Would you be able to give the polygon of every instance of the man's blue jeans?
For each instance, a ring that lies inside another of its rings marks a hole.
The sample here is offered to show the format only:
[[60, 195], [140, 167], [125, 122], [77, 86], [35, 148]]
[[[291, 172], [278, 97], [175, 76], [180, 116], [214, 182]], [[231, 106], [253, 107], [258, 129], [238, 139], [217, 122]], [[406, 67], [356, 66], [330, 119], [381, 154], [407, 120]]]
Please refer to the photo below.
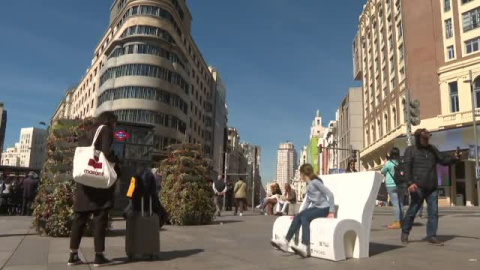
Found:
[[420, 209], [422, 205], [424, 200], [426, 200], [427, 204], [428, 221], [427, 224], [427, 238], [436, 237], [438, 226], [438, 190], [428, 192], [421, 188], [417, 188], [416, 192], [411, 193], [411, 203], [407, 212], [404, 220], [402, 226], [402, 233], [408, 235], [410, 232], [414, 222], [415, 217], [417, 213]]
[[302, 226], [302, 244], [306, 245], [310, 245], [310, 222], [316, 218], [328, 217], [329, 212], [329, 208], [318, 208], [312, 207], [301, 212], [295, 216], [291, 224], [288, 232], [286, 238], [287, 241], [290, 241], [293, 237], [299, 230]]

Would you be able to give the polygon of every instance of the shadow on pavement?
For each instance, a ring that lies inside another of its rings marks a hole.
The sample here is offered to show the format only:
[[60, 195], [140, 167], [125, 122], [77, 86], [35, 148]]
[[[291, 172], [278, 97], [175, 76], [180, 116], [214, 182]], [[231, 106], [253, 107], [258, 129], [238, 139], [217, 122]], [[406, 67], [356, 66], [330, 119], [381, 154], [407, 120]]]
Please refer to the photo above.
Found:
[[28, 236], [37, 235], [37, 233], [27, 233], [25, 234], [6, 234], [0, 235], [0, 238], [7, 237], [19, 237]]
[[[109, 230], [107, 233], [107, 237], [121, 237], [126, 236], [126, 229], [117, 229], [115, 230]], [[166, 231], [165, 227], [158, 230], [161, 232]]]
[[126, 257], [120, 258], [115, 258], [111, 260], [113, 261], [112, 265], [116, 265], [127, 264], [144, 261], [148, 261], [152, 262], [157, 261], [168, 261], [177, 259], [184, 258], [198, 254], [204, 252], [204, 250], [202, 249], [191, 249], [187, 250], [179, 250], [163, 252], [160, 252], [160, 254], [157, 259], [143, 260], [133, 260], [133, 261]]
[[245, 222], [242, 220], [216, 220], [211, 223], [207, 225], [220, 225], [221, 223], [225, 224], [234, 223]]
[[371, 257], [374, 256], [384, 253], [401, 248], [404, 248], [404, 246], [396, 245], [391, 245], [379, 243], [370, 242], [370, 255]]

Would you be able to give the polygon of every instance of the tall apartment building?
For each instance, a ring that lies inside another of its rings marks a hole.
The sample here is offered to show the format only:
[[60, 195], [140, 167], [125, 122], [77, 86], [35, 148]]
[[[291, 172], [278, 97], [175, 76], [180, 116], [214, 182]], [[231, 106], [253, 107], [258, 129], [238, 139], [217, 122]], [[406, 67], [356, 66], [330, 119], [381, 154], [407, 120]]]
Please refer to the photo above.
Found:
[[7, 121], [7, 112], [4, 107], [4, 103], [0, 103], [0, 153], [3, 153], [3, 150], [5, 138], [6, 129]]
[[[362, 88], [349, 88], [347, 94], [342, 101], [338, 109], [337, 129], [338, 147], [342, 149], [363, 150], [363, 118], [362, 114], [363, 110], [362, 101]], [[352, 157], [352, 152], [343, 150], [344, 151], [339, 151], [340, 167], [342, 169], [346, 169], [350, 158]]]
[[435, 30], [440, 26], [436, 19], [439, 14], [433, 12], [440, 4], [440, 0], [417, 1], [413, 0], [368, 0], [359, 19], [359, 28], [353, 44], [354, 79], [362, 81], [363, 101], [364, 149], [361, 154], [362, 158], [362, 164], [365, 169], [377, 169], [381, 167], [383, 158], [390, 148], [397, 144], [401, 144], [401, 148], [405, 148], [406, 144], [405, 140], [395, 141], [399, 137], [406, 134], [404, 111], [405, 91], [408, 87], [412, 99], [418, 99], [421, 104], [421, 113], [422, 125], [427, 124], [424, 120], [433, 118], [440, 114], [440, 93], [438, 89], [437, 60], [437, 34]]
[[215, 94], [214, 111], [215, 119], [214, 123], [208, 122], [206, 123], [207, 127], [213, 126], [213, 169], [216, 174], [222, 174], [225, 164], [224, 153], [225, 153], [228, 137], [228, 131], [227, 127], [228, 119], [228, 110], [226, 104], [226, 88], [220, 76], [218, 71], [212, 67], [208, 68], [212, 74], [213, 78], [215, 82], [214, 90]]
[[244, 150], [241, 146], [240, 135], [236, 128], [232, 127], [228, 127], [227, 153], [226, 165], [227, 163], [227, 181], [233, 183], [240, 179], [246, 180], [247, 172], [247, 164], [246, 159], [244, 154]]
[[[366, 169], [376, 169], [382, 166], [382, 157], [394, 146], [405, 149], [406, 145], [405, 135], [404, 100], [405, 89], [409, 88], [411, 97], [419, 100], [422, 122], [419, 127], [430, 129], [433, 135], [431, 143], [436, 145], [443, 154], [452, 154], [458, 146], [463, 150], [472, 149], [474, 142], [472, 123], [472, 98], [479, 116], [480, 84], [480, 22], [480, 0], [428, 0], [424, 1], [402, 0], [368, 0], [360, 17], [359, 30], [353, 43], [354, 78], [362, 81], [364, 110], [363, 115], [365, 149], [361, 153], [362, 166]], [[476, 189], [474, 161], [470, 157], [454, 166], [438, 169], [441, 176], [440, 191], [440, 205], [478, 205], [480, 198], [480, 190]], [[470, 70], [473, 76], [471, 82], [469, 76]]]
[[[439, 131], [435, 133], [432, 138], [439, 146], [440, 150], [444, 152], [453, 151], [457, 146], [463, 149], [472, 149], [475, 143], [472, 126], [472, 107], [474, 107], [477, 115], [477, 121], [480, 121], [480, 0], [439, 0], [436, 11], [439, 22], [438, 32], [437, 55], [439, 82], [439, 90], [441, 102], [439, 107], [441, 111], [435, 122]], [[449, 170], [452, 176], [449, 187], [444, 187], [442, 191], [445, 195], [444, 203], [451, 205], [479, 205], [480, 197], [480, 191], [476, 187], [474, 156], [470, 157]], [[472, 86], [470, 82], [470, 71], [472, 75]]]
[[206, 155], [213, 157], [215, 82], [212, 75], [201, 53], [191, 35], [192, 17], [185, 0], [115, 0], [110, 11], [110, 23], [94, 52], [91, 65], [77, 87], [72, 93], [70, 118], [82, 118], [97, 115], [105, 111], [113, 111], [118, 117], [118, 121], [149, 124], [155, 126], [155, 143], [156, 149], [154, 156], [158, 158], [166, 155], [166, 147], [174, 143], [185, 142], [202, 144]]
[[9, 148], [2, 154], [2, 165], [25, 167], [35, 169], [42, 169], [45, 160], [45, 156], [47, 135], [47, 131], [46, 130], [30, 127], [32, 128], [22, 128], [20, 134], [20, 138], [19, 142], [15, 144], [15, 147]]
[[279, 184], [283, 192], [285, 183], [291, 183], [291, 182], [295, 175], [295, 171], [297, 168], [297, 153], [294, 147], [293, 143], [290, 142], [280, 143], [277, 155], [276, 182]]
[[261, 150], [259, 146], [248, 143], [243, 142], [239, 145], [242, 149], [246, 164], [246, 172], [245, 181], [247, 185], [247, 200], [250, 205], [252, 205], [252, 199], [252, 194], [255, 188], [254, 200], [253, 204], [256, 205], [260, 202], [260, 189], [263, 188], [262, 185], [260, 172]]

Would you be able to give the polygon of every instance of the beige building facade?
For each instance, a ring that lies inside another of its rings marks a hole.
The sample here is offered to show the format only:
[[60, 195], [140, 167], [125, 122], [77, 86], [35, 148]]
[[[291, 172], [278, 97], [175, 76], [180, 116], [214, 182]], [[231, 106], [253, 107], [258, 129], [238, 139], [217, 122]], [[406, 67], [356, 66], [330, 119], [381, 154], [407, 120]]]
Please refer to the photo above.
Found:
[[[469, 151], [474, 143], [472, 124], [472, 97], [479, 113], [480, 81], [476, 78], [480, 75], [480, 30], [478, 29], [480, 20], [480, 0], [433, 0], [423, 1], [401, 0], [372, 0], [367, 2], [360, 18], [359, 30], [353, 44], [354, 77], [362, 81], [364, 114], [364, 150], [360, 153], [363, 169], [374, 170], [382, 168], [384, 157], [393, 146], [399, 147], [402, 151], [407, 147], [405, 117], [405, 89], [409, 90], [411, 99], [419, 99], [421, 124], [417, 128], [428, 128], [433, 134], [431, 141], [443, 154], [450, 155], [458, 148]], [[479, 205], [479, 192], [476, 186], [474, 162], [467, 156], [455, 166], [437, 168], [439, 175], [440, 205]], [[473, 92], [470, 87], [469, 74], [472, 70]], [[384, 66], [390, 71], [384, 72]]]
[[36, 169], [42, 169], [45, 161], [45, 157], [47, 134], [46, 130], [30, 127], [32, 128], [22, 128], [20, 132], [20, 136], [19, 141], [14, 147], [8, 148], [6, 150], [2, 155], [1, 161], [2, 165], [11, 166], [16, 166], [29, 168]]
[[[215, 83], [209, 68], [191, 35], [192, 17], [185, 0], [114, 0], [110, 12], [110, 24], [94, 52], [91, 65], [77, 87], [71, 93], [71, 102], [70, 118], [82, 118], [95, 116], [105, 111], [113, 111], [118, 117], [119, 121], [154, 125], [156, 150], [153, 157], [164, 157], [168, 146], [175, 143], [184, 142], [202, 144], [205, 155], [213, 157]], [[68, 104], [68, 95], [59, 111]]]
[[[363, 110], [362, 101], [362, 88], [355, 87], [357, 88], [348, 88], [347, 94], [338, 108], [337, 131], [338, 143], [338, 147], [342, 149], [350, 149], [359, 151], [363, 149], [363, 119], [362, 114]], [[352, 152], [343, 150], [339, 152], [340, 169], [346, 169], [348, 165], [348, 161], [352, 156]]]

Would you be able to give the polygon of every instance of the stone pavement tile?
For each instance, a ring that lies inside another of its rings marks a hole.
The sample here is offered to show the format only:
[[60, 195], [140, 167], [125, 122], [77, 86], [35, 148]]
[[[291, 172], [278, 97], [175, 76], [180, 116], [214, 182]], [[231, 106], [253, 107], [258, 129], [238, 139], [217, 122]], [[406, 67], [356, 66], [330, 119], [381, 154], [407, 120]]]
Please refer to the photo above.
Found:
[[47, 265], [20, 265], [18, 266], [8, 266], [2, 269], [7, 270], [48, 270]]
[[50, 240], [47, 238], [43, 238], [39, 236], [34, 236], [25, 238], [20, 244], [13, 255], [7, 263], [6, 267], [18, 266], [41, 265], [47, 265], [48, 261], [48, 257], [49, 247]]

